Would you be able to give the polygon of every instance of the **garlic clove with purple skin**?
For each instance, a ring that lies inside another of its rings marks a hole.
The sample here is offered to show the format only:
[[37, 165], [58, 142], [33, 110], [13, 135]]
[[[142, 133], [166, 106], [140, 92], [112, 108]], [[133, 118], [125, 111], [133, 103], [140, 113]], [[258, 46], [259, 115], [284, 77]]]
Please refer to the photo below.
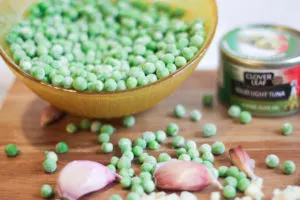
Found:
[[68, 164], [63, 168], [58, 177], [57, 184], [57, 190], [60, 197], [70, 200], [76, 200], [85, 195], [89, 193], [97, 191], [103, 188], [109, 184], [116, 180], [116, 175], [110, 171], [107, 167], [99, 163], [91, 161], [73, 161]]
[[56, 121], [63, 117], [63, 116], [65, 113], [59, 109], [51, 105], [47, 105], [42, 111], [40, 121], [40, 125], [43, 127], [55, 122]]
[[242, 171], [246, 173], [248, 177], [249, 177], [252, 179], [257, 179], [257, 177], [254, 173], [254, 171], [255, 163], [253, 159], [251, 159], [247, 152], [240, 146], [238, 146], [238, 147], [230, 149], [229, 152], [232, 163]]
[[212, 175], [207, 167], [199, 163], [188, 161], [171, 160], [171, 161], [166, 162], [159, 165], [158, 166], [154, 174], [154, 176], [157, 187], [163, 190], [186, 191], [198, 191], [203, 189], [212, 184], [219, 186], [219, 188], [223, 188], [216, 178]]

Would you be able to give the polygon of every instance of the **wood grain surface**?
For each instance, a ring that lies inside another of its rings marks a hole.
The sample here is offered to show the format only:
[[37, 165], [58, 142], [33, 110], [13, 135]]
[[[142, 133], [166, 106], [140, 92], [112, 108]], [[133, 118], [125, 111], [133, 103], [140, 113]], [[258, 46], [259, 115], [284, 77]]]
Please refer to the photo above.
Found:
[[[171, 122], [177, 122], [180, 126], [180, 134], [186, 138], [195, 140], [198, 145], [205, 143], [211, 144], [215, 141], [223, 141], [227, 148], [242, 145], [256, 161], [256, 173], [265, 179], [264, 187], [265, 199], [271, 199], [273, 188], [282, 188], [288, 185], [300, 185], [300, 114], [282, 118], [254, 118], [250, 125], [242, 125], [226, 116], [227, 109], [219, 104], [212, 109], [201, 108], [201, 96], [206, 92], [215, 92], [216, 80], [216, 71], [202, 71], [195, 73], [171, 96], [153, 108], [136, 116], [137, 123], [135, 127], [131, 129], [123, 128], [119, 119], [110, 121], [119, 129], [112, 137], [112, 141], [115, 145], [120, 137], [137, 138], [144, 131], [152, 131], [163, 129]], [[67, 116], [61, 121], [46, 128], [41, 128], [39, 124], [40, 112], [46, 104], [19, 82], [17, 81], [10, 92], [0, 113], [0, 166], [0, 200], [31, 200], [40, 199], [40, 185], [47, 183], [55, 187], [56, 177], [65, 164], [73, 160], [80, 159], [92, 160], [107, 164], [112, 154], [106, 155], [99, 153], [100, 146], [97, 142], [95, 134], [88, 132], [80, 132], [72, 136], [65, 132], [65, 127], [68, 122], [79, 122], [81, 117]], [[55, 144], [60, 141], [66, 141], [71, 149], [67, 154], [59, 155], [58, 173], [50, 175], [43, 172], [42, 163], [44, 159], [43, 150], [54, 150]], [[267, 155], [273, 153], [280, 157], [282, 164], [284, 160], [293, 160], [299, 168], [294, 175], [283, 175], [280, 169], [271, 170], [266, 168], [264, 160]], [[191, 122], [187, 117], [183, 119], [175, 119], [172, 115], [173, 107], [179, 103], [185, 104], [189, 112], [193, 109], [201, 109], [204, 118], [198, 123]], [[87, 196], [82, 199], [97, 200], [95, 199], [108, 200], [111, 194], [127, 195], [127, 191], [121, 189], [120, 184], [116, 183], [103, 190]], [[210, 138], [201, 138], [201, 127], [208, 122], [214, 122], [218, 128], [217, 136]], [[15, 158], [6, 158], [3, 149], [7, 143], [16, 143], [21, 150], [21, 154]], [[280, 127], [285, 122], [291, 122], [294, 127], [294, 134], [288, 137], [280, 135]], [[156, 156], [162, 152], [167, 152], [174, 156], [176, 154], [171, 148], [170, 139], [160, 150], [148, 152]], [[216, 158], [216, 166], [225, 165], [230, 165], [228, 154]], [[196, 194], [201, 199], [209, 199], [209, 194], [217, 189], [210, 187]], [[120, 151], [116, 148], [115, 154], [120, 155]]]

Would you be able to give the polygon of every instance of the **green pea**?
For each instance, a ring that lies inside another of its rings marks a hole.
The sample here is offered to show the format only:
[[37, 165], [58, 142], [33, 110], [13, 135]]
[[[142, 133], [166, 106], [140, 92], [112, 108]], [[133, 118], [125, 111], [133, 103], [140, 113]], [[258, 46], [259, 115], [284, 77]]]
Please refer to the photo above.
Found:
[[108, 124], [104, 124], [101, 128], [100, 131], [101, 133], [105, 133], [109, 135], [112, 135], [115, 131], [116, 130], [112, 125]]
[[132, 128], [135, 124], [135, 117], [133, 116], [126, 116], [123, 120], [123, 125], [128, 128]]
[[179, 148], [184, 146], [185, 144], [185, 140], [183, 136], [177, 136], [173, 139], [173, 143], [172, 144], [174, 148]]
[[290, 123], [287, 123], [283, 124], [281, 129], [281, 133], [286, 136], [291, 135], [293, 132], [293, 128], [291, 124]]
[[72, 134], [77, 132], [78, 130], [78, 129], [77, 125], [73, 123], [69, 123], [68, 125], [67, 123], [66, 130], [68, 133], [72, 133]]
[[288, 160], [284, 162], [283, 165], [283, 169], [282, 169], [284, 174], [289, 174], [287, 175], [293, 174], [296, 170], [296, 166], [294, 162], [290, 160]]
[[215, 155], [221, 155], [225, 153], [225, 145], [221, 142], [218, 141], [216, 142], [212, 145], [212, 153]]
[[166, 134], [167, 132], [168, 136], [172, 136], [170, 137], [176, 136], [179, 132], [179, 126], [175, 123], [171, 123], [167, 126], [166, 130]]
[[143, 134], [143, 139], [148, 143], [152, 141], [155, 141], [156, 137], [154, 133], [149, 131], [145, 132]]
[[75, 90], [81, 91], [85, 91], [87, 88], [88, 87], [87, 82], [84, 78], [80, 77], [76, 77], [72, 84], [72, 85]]
[[135, 146], [132, 150], [132, 151], [134, 155], [134, 156], [139, 157], [143, 152], [144, 151], [142, 147], [140, 146]]
[[176, 150], [176, 153], [178, 157], [183, 154], [186, 154], [187, 152], [185, 148], [180, 148]]
[[155, 132], [155, 138], [157, 142], [162, 143], [167, 139], [167, 137], [166, 133], [162, 130], [159, 130]]
[[195, 122], [200, 121], [202, 117], [202, 115], [200, 111], [198, 110], [193, 110], [190, 114], [190, 119]]
[[20, 152], [20, 151], [16, 145], [14, 144], [10, 144], [6, 145], [6, 146], [4, 150], [8, 158], [9, 157], [16, 157]]
[[228, 115], [233, 118], [238, 118], [239, 117], [241, 112], [241, 108], [240, 107], [236, 105], [232, 105], [228, 110]]
[[154, 165], [151, 163], [145, 162], [147, 163], [142, 164], [141, 167], [141, 171], [144, 172], [152, 172], [154, 168]]
[[148, 83], [151, 84], [149, 83], [153, 83], [157, 81], [157, 76], [154, 74], [150, 74], [145, 77], [148, 79]]
[[239, 172], [236, 176], [235, 178], [238, 180], [245, 178], [247, 178], [247, 175], [243, 172]]
[[227, 186], [225, 185], [230, 185], [234, 187], [237, 187], [238, 182], [237, 179], [231, 176], [229, 176], [225, 178], [224, 185]]
[[236, 195], [236, 191], [235, 187], [231, 186], [232, 185], [228, 185], [226, 186], [225, 186], [223, 190], [223, 194], [225, 198], [229, 198], [230, 199], [235, 197]]
[[109, 135], [105, 133], [101, 133], [98, 137], [98, 142], [101, 144], [108, 143], [110, 140], [110, 135]]
[[144, 152], [144, 153], [141, 154], [138, 159], [139, 161], [139, 163], [144, 163], [144, 162], [146, 159], [147, 158], [150, 156], [148, 154]]
[[46, 184], [45, 184], [43, 185], [42, 186], [40, 192], [42, 198], [49, 198], [53, 196], [54, 195], [54, 191], [52, 187], [50, 185]]
[[185, 105], [179, 104], [177, 105], [176, 105], [173, 112], [175, 116], [175, 117], [179, 118], [183, 118], [186, 114], [186, 110], [184, 106]]
[[211, 146], [208, 144], [202, 144], [199, 149], [199, 152], [203, 154], [206, 152], [212, 152]]
[[142, 181], [148, 180], [152, 180], [152, 174], [149, 172], [141, 172], [140, 175], [139, 175]]
[[128, 177], [122, 177], [121, 181], [120, 181], [122, 188], [129, 188], [131, 185], [131, 179]]
[[45, 172], [50, 173], [54, 173], [57, 169], [57, 165], [56, 161], [54, 161], [51, 159], [46, 159], [43, 163], [43, 167]]
[[95, 122], [92, 122], [90, 128], [93, 133], [100, 133], [102, 123], [101, 125], [101, 122], [97, 121], [93, 121]]
[[227, 176], [227, 172], [228, 168], [227, 166], [220, 166], [218, 170], [219, 172], [220, 177], [226, 177]]
[[122, 156], [129, 158], [131, 161], [134, 159], [134, 155], [132, 151], [130, 150], [125, 150], [127, 151], [123, 152]]
[[104, 84], [104, 89], [107, 91], [111, 91], [109, 92], [113, 91], [116, 91], [117, 87], [117, 84], [115, 80], [113, 79], [107, 79]]
[[150, 193], [154, 191], [155, 189], [155, 183], [151, 180], [146, 180], [148, 181], [143, 181], [142, 185], [144, 189], [144, 190], [146, 193]]
[[239, 191], [244, 192], [249, 186], [251, 182], [249, 179], [245, 178], [241, 179], [238, 181], [237, 187]]
[[157, 163], [157, 161], [155, 157], [153, 156], [147, 156], [144, 161], [144, 163], [152, 163], [150, 164], [156, 165]]
[[190, 161], [191, 159], [191, 157], [187, 154], [181, 154], [178, 158], [179, 160]]
[[246, 111], [242, 111], [239, 116], [239, 121], [240, 119], [241, 124], [249, 124], [252, 120], [252, 116], [250, 112]]
[[212, 153], [208, 152], [204, 152], [202, 156], [202, 158], [204, 161], [208, 161], [212, 163], [214, 162], [214, 157]]
[[229, 167], [229, 169], [227, 171], [227, 176], [237, 177], [239, 173], [239, 169], [237, 167], [233, 166]]
[[197, 149], [192, 149], [188, 150], [188, 153], [192, 159], [193, 159], [200, 156], [200, 154]]
[[145, 141], [143, 138], [139, 138], [135, 140], [134, 146], [139, 146], [143, 149], [145, 149], [147, 145], [146, 139]]
[[170, 155], [166, 153], [161, 153], [158, 157], [158, 162], [164, 162], [168, 161], [172, 159]]
[[277, 158], [279, 157], [273, 154], [270, 155], [268, 155], [265, 161], [267, 166], [270, 168], [277, 168], [279, 166], [280, 162], [279, 158]]
[[157, 141], [153, 140], [153, 141], [148, 142], [148, 148], [151, 150], [158, 150], [160, 147], [160, 145]]
[[126, 169], [130, 168], [131, 164], [131, 160], [129, 158], [125, 157], [121, 157], [119, 160], [117, 165], [118, 169], [121, 169], [126, 168]]
[[111, 153], [113, 150], [113, 144], [111, 143], [103, 143], [101, 147], [102, 152], [105, 153]]
[[177, 56], [175, 59], [175, 63], [177, 67], [182, 67], [187, 64], [187, 62], [186, 58], [181, 56]]
[[131, 179], [133, 187], [135, 185], [140, 185], [142, 183], [142, 179], [140, 177], [136, 176]]
[[208, 94], [204, 94], [202, 97], [202, 103], [204, 107], [209, 107], [207, 108], [213, 107], [214, 101], [213, 95], [209, 93]]
[[197, 149], [197, 145], [195, 141], [191, 140], [187, 140], [185, 143], [185, 148], [187, 151], [195, 149], [196, 151]]
[[156, 72], [157, 77], [160, 79], [164, 78], [168, 76], [170, 75], [168, 74], [170, 74], [168, 69], [165, 67], [161, 67], [163, 68], [158, 68]]
[[113, 156], [110, 161], [111, 164], [115, 166], [116, 166], [119, 160], [119, 158], [115, 156]]
[[57, 142], [55, 149], [56, 147], [56, 153], [62, 154], [67, 152], [68, 150], [68, 145], [64, 142], [59, 142], [58, 144]]
[[126, 84], [127, 88], [132, 89], [137, 87], [138, 81], [135, 77], [129, 77], [126, 82]]

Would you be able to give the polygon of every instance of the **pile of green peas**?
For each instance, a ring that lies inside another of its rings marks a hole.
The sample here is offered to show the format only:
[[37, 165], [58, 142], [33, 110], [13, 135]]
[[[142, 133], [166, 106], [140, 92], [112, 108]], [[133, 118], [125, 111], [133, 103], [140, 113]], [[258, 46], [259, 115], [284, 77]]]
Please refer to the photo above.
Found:
[[221, 166], [218, 168], [219, 176], [222, 178], [224, 178], [224, 183], [223, 196], [226, 198], [230, 199], [236, 197], [238, 191], [243, 192], [247, 191], [246, 190], [249, 186], [251, 182], [247, 177], [247, 176], [244, 172], [240, 171], [237, 167], [233, 166], [229, 167], [225, 166]]
[[242, 110], [239, 106], [235, 105], [231, 105], [229, 109], [228, 110], [228, 115], [233, 118], [239, 120], [241, 124], [247, 124], [251, 123], [252, 119], [252, 114], [250, 112], [246, 111], [242, 111]]
[[30, 8], [28, 17], [13, 27], [7, 36], [6, 40], [10, 47], [12, 57], [22, 70], [36, 79], [57, 87], [87, 92], [120, 91], [130, 89], [149, 84], [166, 77], [187, 64], [197, 53], [205, 41], [205, 30], [203, 20], [197, 19], [190, 23], [185, 22], [182, 18], [186, 12], [181, 8], [172, 8], [168, 3], [158, 2], [151, 4], [138, 0], [129, 1], [125, 0], [106, 0], [102, 1], [86, 0], [79, 1], [71, 0], [42, 0]]
[[[278, 168], [280, 164], [280, 160], [278, 156], [274, 154], [271, 154], [266, 157], [265, 162], [268, 168], [273, 169]], [[283, 164], [282, 169], [281, 169], [283, 173], [287, 175], [291, 175], [291, 174], [295, 173], [296, 169], [296, 165], [293, 161], [289, 160], [285, 160]]]

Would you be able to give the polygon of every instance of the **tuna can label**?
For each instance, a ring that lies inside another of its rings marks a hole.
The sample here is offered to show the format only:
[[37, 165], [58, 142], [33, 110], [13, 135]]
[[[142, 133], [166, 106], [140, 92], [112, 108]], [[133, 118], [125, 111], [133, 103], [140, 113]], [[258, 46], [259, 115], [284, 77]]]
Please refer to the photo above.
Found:
[[226, 34], [220, 42], [221, 57], [218, 79], [218, 84], [219, 88], [218, 92], [219, 98], [223, 103], [239, 105], [242, 109], [250, 111], [253, 115], [266, 116], [278, 116], [291, 114], [299, 111], [300, 87], [300, 32], [286, 27], [269, 25], [250, 25], [245, 27], [235, 29]]
[[220, 94], [225, 101], [231, 104], [240, 105], [245, 110], [251, 111], [255, 115], [283, 115], [296, 112], [299, 110], [299, 105], [300, 89], [299, 85], [300, 81], [300, 66], [284, 69], [271, 70], [253, 69], [246, 68], [227, 62], [225, 62], [223, 66], [224, 76], [222, 77], [223, 81], [223, 85], [219, 83], [220, 90]]

